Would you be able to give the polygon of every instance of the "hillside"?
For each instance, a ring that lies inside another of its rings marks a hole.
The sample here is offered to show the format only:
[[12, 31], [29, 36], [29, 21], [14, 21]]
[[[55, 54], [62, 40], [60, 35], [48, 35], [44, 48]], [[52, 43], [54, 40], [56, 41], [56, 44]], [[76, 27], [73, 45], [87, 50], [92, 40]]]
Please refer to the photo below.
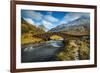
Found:
[[41, 33], [44, 33], [44, 30], [40, 28], [35, 26], [35, 25], [30, 24], [22, 18], [21, 19], [21, 43], [22, 45], [26, 44], [37, 43], [43, 41], [42, 38], [39, 38], [33, 37], [33, 35], [39, 33], [37, 34]]
[[90, 25], [89, 27], [90, 23], [90, 21], [89, 23], [90, 19], [85, 17], [81, 17], [77, 19], [66, 24], [62, 24], [57, 26], [57, 27], [51, 29], [49, 32], [65, 32], [66, 34], [66, 32], [71, 34], [82, 35], [89, 35], [90, 31]]
[[43, 33], [44, 31], [44, 30], [40, 28], [35, 26], [35, 25], [30, 24], [22, 18], [21, 19], [21, 32], [22, 34], [27, 33], [33, 33], [31, 34], [39, 33]]

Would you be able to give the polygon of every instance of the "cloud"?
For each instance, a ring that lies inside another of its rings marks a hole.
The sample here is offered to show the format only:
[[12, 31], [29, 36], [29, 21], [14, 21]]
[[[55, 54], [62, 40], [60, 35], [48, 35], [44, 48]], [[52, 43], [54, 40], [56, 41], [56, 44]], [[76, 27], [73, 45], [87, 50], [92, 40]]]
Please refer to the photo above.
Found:
[[29, 23], [34, 25], [35, 22], [31, 19], [29, 18], [25, 18], [23, 19]]
[[45, 15], [44, 18], [46, 20], [53, 23], [56, 22], [60, 21], [56, 18], [50, 15]]
[[89, 15], [89, 13], [78, 13], [72, 12], [67, 14], [66, 14], [64, 18], [67, 19], [73, 20], [81, 17], [82, 16], [88, 17]]
[[44, 20], [42, 20], [42, 24], [45, 26], [46, 30], [47, 31], [51, 29], [52, 28], [54, 28], [54, 26], [51, 22]]
[[62, 20], [58, 23], [63, 24], [65, 24], [69, 22], [64, 19]]
[[81, 17], [82, 16], [89, 18], [90, 17], [89, 13], [82, 13], [70, 12], [71, 13], [67, 13], [64, 17], [60, 23], [63, 24], [64, 24], [77, 19]]
[[43, 16], [41, 13], [33, 11], [33, 14], [32, 15], [33, 19], [37, 20], [41, 20]]
[[48, 15], [52, 15], [52, 11], [48, 11], [47, 13]]
[[22, 16], [23, 17], [30, 18], [35, 20], [38, 21], [42, 19], [43, 15], [39, 12], [34, 11], [30, 10], [22, 10], [22, 14], [21, 12]]
[[50, 29], [51, 26], [53, 26], [53, 24], [45, 20], [43, 20], [42, 23], [46, 28]]

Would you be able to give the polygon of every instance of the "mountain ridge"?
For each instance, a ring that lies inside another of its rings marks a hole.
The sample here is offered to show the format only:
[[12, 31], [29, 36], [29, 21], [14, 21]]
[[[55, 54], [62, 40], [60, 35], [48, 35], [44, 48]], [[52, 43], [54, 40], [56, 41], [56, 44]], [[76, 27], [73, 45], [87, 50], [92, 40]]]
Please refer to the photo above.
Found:
[[50, 30], [48, 31], [51, 32], [69, 32], [74, 34], [75, 33], [84, 34], [82, 33], [87, 34], [89, 34], [90, 30], [90, 25], [89, 27], [90, 23], [89, 21], [90, 19], [82, 16], [82, 17], [79, 18], [66, 24], [62, 24], [57, 26], [58, 27], [53, 28]]

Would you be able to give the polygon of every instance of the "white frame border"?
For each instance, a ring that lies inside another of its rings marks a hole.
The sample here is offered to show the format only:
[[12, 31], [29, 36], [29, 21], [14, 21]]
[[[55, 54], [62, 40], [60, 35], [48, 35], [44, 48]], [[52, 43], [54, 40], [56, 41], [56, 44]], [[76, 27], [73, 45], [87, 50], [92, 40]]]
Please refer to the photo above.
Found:
[[[47, 6], [41, 6], [37, 5], [39, 6], [35, 5], [16, 5], [16, 67], [17, 69], [28, 68], [38, 68], [43, 67], [41, 68], [46, 67], [51, 67], [64, 66], [68, 66], [83, 65], [87, 65], [94, 64], [94, 9], [79, 8], [62, 7]], [[90, 54], [90, 60], [73, 61], [68, 61], [58, 62], [60, 61], [54, 62], [39, 62], [35, 63], [37, 62], [31, 63], [21, 63], [21, 47], [20, 43], [21, 45], [21, 39], [20, 41], [21, 35], [21, 27], [20, 29], [21, 25], [21, 9], [34, 10], [41, 10], [46, 11], [44, 10], [49, 11], [59, 11], [68, 12], [66, 11], [75, 12], [90, 12], [90, 39], [91, 37], [90, 42], [90, 49], [91, 47]]]

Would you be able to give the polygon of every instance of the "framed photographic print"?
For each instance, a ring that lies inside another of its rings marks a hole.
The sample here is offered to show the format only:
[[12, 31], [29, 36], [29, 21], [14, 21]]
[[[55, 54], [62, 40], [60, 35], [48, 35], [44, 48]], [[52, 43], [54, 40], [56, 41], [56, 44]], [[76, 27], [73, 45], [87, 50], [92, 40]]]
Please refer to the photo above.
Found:
[[96, 67], [97, 65], [97, 40], [97, 7], [92, 5], [84, 5], [70, 4], [50, 3], [43, 2], [23, 1], [11, 1], [11, 72], [22, 72], [33, 71], [52, 70], [66, 69], [83, 68]]

